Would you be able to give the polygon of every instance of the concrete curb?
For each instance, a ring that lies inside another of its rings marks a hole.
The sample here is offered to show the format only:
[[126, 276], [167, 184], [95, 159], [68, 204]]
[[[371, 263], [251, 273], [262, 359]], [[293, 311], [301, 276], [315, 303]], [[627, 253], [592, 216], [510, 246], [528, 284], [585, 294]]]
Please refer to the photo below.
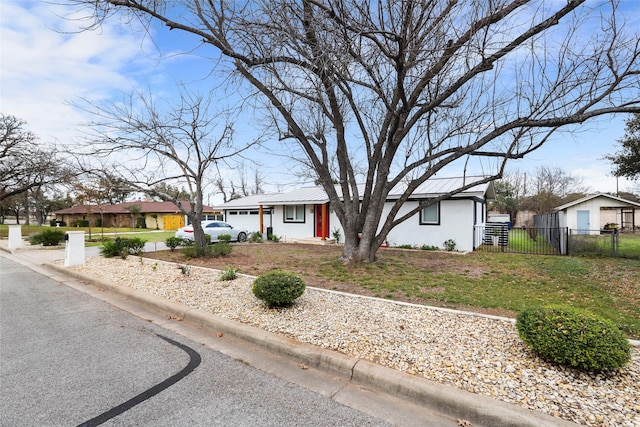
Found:
[[405, 399], [448, 415], [469, 420], [474, 425], [509, 426], [575, 426], [574, 423], [487, 397], [471, 393], [398, 371], [364, 360], [301, 342], [221, 317], [130, 288], [90, 277], [62, 266], [45, 262], [45, 267], [93, 286], [103, 289], [131, 300], [150, 309], [163, 312], [214, 333], [221, 332], [259, 346], [272, 352], [292, 358], [311, 367], [330, 372], [345, 380], [374, 390], [378, 390]]

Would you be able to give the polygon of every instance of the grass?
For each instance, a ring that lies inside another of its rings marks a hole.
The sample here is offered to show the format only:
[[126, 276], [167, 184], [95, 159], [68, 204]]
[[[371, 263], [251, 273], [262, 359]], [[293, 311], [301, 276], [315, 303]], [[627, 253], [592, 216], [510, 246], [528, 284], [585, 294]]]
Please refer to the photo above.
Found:
[[[135, 237], [143, 238], [148, 242], [163, 242], [167, 237], [174, 236], [175, 231], [153, 231], [149, 229], [131, 228], [104, 228], [104, 235], [105, 239], [113, 238], [117, 235], [121, 235], [127, 232], [127, 235], [135, 233]], [[87, 242], [87, 246], [98, 246], [102, 244], [101, 241], [93, 241], [89, 242], [88, 240], [102, 240], [103, 230], [101, 227], [93, 227], [90, 229], [87, 227], [59, 227], [58, 229], [65, 232], [70, 231], [84, 231]], [[21, 229], [21, 233], [23, 237], [38, 233], [45, 229], [52, 228], [48, 226], [28, 225], [22, 225]], [[0, 224], [0, 238], [8, 238], [8, 225], [4, 224]]]
[[[518, 311], [534, 306], [554, 304], [565, 304], [586, 309], [612, 320], [631, 338], [640, 339], [640, 260], [617, 258], [556, 256], [479, 252], [463, 255], [455, 253], [389, 249], [379, 251], [379, 263], [348, 265], [339, 260], [340, 246], [320, 247], [309, 245], [270, 244], [234, 245], [234, 252], [221, 260], [198, 260], [199, 265], [225, 270], [230, 264], [244, 274], [257, 275], [275, 268], [293, 272], [302, 276], [307, 285], [416, 303], [462, 309], [515, 317]], [[163, 253], [148, 256], [163, 257]]]

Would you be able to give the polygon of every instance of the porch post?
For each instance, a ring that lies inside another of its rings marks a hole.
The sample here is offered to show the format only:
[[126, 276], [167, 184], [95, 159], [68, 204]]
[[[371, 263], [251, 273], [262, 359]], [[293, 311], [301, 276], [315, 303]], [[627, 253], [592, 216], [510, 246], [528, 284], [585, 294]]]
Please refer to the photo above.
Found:
[[328, 236], [327, 235], [328, 215], [328, 203], [326, 203], [322, 205], [322, 210], [321, 214], [322, 218], [321, 217], [322, 223], [322, 240], [326, 240]]
[[263, 205], [260, 204], [259, 207], [259, 226], [260, 234], [262, 234], [264, 233], [263, 214]]

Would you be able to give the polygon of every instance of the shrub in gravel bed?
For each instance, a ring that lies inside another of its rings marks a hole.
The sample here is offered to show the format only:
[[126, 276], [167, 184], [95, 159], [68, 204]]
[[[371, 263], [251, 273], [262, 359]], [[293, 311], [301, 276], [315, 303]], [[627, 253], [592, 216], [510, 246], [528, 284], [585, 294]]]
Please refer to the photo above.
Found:
[[58, 244], [63, 241], [64, 237], [64, 232], [60, 230], [52, 229], [43, 229], [42, 232], [29, 236], [28, 240], [32, 245], [36, 245], [41, 244], [44, 246], [54, 246]]
[[100, 254], [106, 258], [110, 258], [118, 256], [125, 260], [129, 254], [137, 255], [143, 252], [146, 240], [137, 237], [131, 238], [116, 237], [114, 241], [108, 241], [104, 242], [102, 247], [100, 250]]
[[526, 309], [518, 314], [516, 322], [516, 328], [521, 338], [539, 355], [545, 360], [583, 370], [597, 372], [617, 369], [626, 365], [630, 359], [630, 344], [622, 333], [613, 322], [584, 310], [563, 306], [551, 306]]
[[273, 271], [260, 275], [254, 282], [252, 288], [253, 294], [258, 298], [263, 301], [270, 307], [286, 307], [292, 305], [294, 301], [304, 293], [306, 286], [303, 280], [298, 276], [294, 274], [281, 271]]
[[173, 236], [169, 237], [165, 240], [165, 242], [166, 246], [171, 250], [169, 251], [174, 251], [177, 247], [183, 244], [183, 239], [178, 237]]

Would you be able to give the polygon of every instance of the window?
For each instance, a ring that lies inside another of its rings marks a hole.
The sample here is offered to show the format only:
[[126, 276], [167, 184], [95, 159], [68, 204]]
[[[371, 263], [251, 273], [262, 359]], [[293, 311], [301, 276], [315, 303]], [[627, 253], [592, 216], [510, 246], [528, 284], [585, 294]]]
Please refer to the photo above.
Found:
[[285, 206], [284, 213], [284, 222], [305, 222], [305, 216], [304, 205], [289, 205]]
[[440, 225], [440, 204], [439, 202], [424, 208], [420, 212], [420, 225]]

